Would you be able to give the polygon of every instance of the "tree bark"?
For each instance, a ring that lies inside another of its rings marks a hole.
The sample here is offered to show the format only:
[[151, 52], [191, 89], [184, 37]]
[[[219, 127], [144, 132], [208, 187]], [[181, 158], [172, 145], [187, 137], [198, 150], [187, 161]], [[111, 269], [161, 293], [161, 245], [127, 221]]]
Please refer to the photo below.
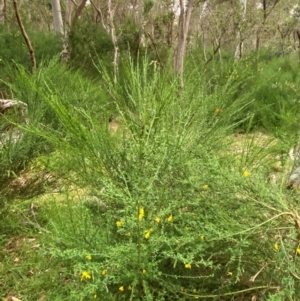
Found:
[[74, 15], [72, 19], [72, 24], [70, 25], [74, 26], [78, 19], [80, 15], [86, 4], [87, 0], [81, 0], [76, 9]]
[[86, 4], [87, 0], [81, 0], [76, 9], [73, 18], [72, 15], [73, 1], [71, 0], [67, 0], [66, 3], [65, 25], [64, 35], [63, 50], [61, 55], [61, 59], [64, 63], [68, 63], [70, 60], [71, 47], [69, 39], [69, 34], [72, 27], [74, 27], [76, 23]]
[[237, 38], [238, 42], [235, 52], [235, 61], [240, 60], [243, 54], [243, 48], [244, 44], [243, 39], [244, 41], [243, 32], [243, 27], [245, 23], [246, 17], [247, 0], [240, 0], [240, 21], [238, 26], [239, 26], [237, 34]]
[[112, 8], [111, 4], [111, 0], [108, 0], [108, 12], [109, 26], [109, 30], [111, 37], [114, 49], [114, 57], [113, 61], [114, 73], [114, 84], [116, 84], [118, 79], [118, 73], [119, 55], [119, 50], [117, 40], [114, 23], [114, 11]]
[[66, 0], [66, 4], [64, 5], [66, 5], [65, 20], [65, 31], [69, 30], [70, 26], [71, 26], [72, 16], [73, 3], [72, 0]]
[[18, 9], [18, 5], [17, 0], [13, 0], [13, 4], [17, 21], [21, 31], [23, 37], [25, 41], [28, 48], [31, 59], [32, 67], [32, 71], [33, 73], [36, 69], [36, 63], [35, 54], [32, 45], [24, 27], [22, 23]]
[[268, 5], [267, 4], [267, 0], [262, 0], [263, 14], [263, 19], [256, 33], [256, 51], [258, 51], [260, 46], [260, 32], [263, 31], [264, 28], [268, 17], [271, 13], [280, 0], [274, 0], [274, 1], [270, 9], [268, 11], [267, 9]]
[[1, 0], [0, 3], [0, 23], [5, 24], [6, 24], [7, 14], [6, 16], [7, 1], [5, 0]]
[[183, 0], [180, 0], [180, 12], [178, 28], [179, 28], [178, 37], [178, 42], [176, 50], [175, 67], [175, 71], [176, 71], [179, 78], [179, 83], [182, 88], [184, 86], [183, 75], [184, 58], [185, 58], [186, 43], [189, 27], [194, 0], [189, 0], [187, 4], [187, 8], [185, 9]]
[[52, 7], [53, 17], [54, 31], [59, 34], [63, 36], [64, 33], [62, 16], [61, 11], [61, 9], [60, 0], [53, 0], [51, 1]]
[[119, 70], [118, 68], [119, 64], [119, 50], [116, 32], [115, 30], [114, 19], [114, 15], [115, 7], [113, 10], [111, 0], [107, 0], [107, 10], [108, 8], [107, 15], [108, 18], [107, 23], [109, 24], [105, 24], [105, 22], [103, 14], [100, 8], [96, 6], [96, 4], [91, 0], [91, 3], [97, 12], [100, 17], [101, 23], [103, 27], [110, 36], [113, 44], [114, 50], [114, 57], [113, 61], [114, 73], [114, 84], [116, 84], [117, 83]]
[[298, 39], [298, 46], [299, 60], [300, 58], [300, 25], [295, 31], [294, 35], [295, 33], [295, 35]]

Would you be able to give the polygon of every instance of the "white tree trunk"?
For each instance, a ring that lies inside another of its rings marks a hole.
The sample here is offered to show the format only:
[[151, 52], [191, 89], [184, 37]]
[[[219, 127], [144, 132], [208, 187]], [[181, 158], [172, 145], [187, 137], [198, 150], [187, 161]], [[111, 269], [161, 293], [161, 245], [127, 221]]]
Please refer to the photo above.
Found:
[[118, 71], [119, 57], [119, 50], [118, 46], [117, 39], [114, 22], [114, 10], [112, 7], [112, 5], [111, 0], [108, 0], [108, 4], [107, 2], [108, 8], [108, 14], [109, 30], [113, 45], [114, 49], [114, 58], [113, 62], [114, 72], [114, 81], [115, 85], [117, 83], [119, 70]]
[[[200, 15], [199, 22], [198, 32], [201, 32], [202, 22], [203, 19], [208, 15], [209, 11], [209, 0], [205, 0], [202, 7]], [[207, 61], [206, 53], [205, 40], [205, 35], [206, 33], [203, 29], [202, 31], [202, 41], [203, 53], [205, 61]]]
[[200, 21], [208, 15], [209, 9], [209, 0], [205, 0], [203, 4], [202, 9], [200, 15]]
[[[87, 2], [87, 0], [81, 0], [78, 4], [75, 11], [73, 17], [72, 14], [73, 7], [74, 1], [72, 0], [66, 0], [65, 5], [66, 5], [65, 18], [65, 26], [63, 38], [63, 50], [61, 56], [61, 60], [67, 64], [70, 60], [71, 46], [69, 42], [69, 34], [71, 29], [76, 23], [85, 6]], [[54, 1], [59, 1], [57, 0], [51, 0]]]
[[240, 21], [238, 26], [239, 26], [237, 34], [237, 39], [238, 43], [236, 47], [235, 54], [235, 61], [239, 60], [242, 56], [243, 52], [243, 45], [244, 47], [243, 39], [244, 41], [243, 32], [243, 27], [245, 23], [246, 19], [246, 12], [247, 4], [247, 0], [239, 0], [240, 4]]
[[60, 0], [51, 0], [53, 16], [54, 30], [57, 33], [62, 35], [62, 37], [64, 33], [62, 16], [61, 11]]
[[186, 47], [186, 43], [189, 27], [193, 5], [194, 0], [189, 0], [185, 9], [185, 4], [184, 0], [180, 0], [180, 14], [178, 28], [179, 28], [178, 37], [178, 42], [176, 50], [175, 67], [175, 69], [179, 77], [180, 85], [182, 88], [183, 86], [183, 70], [185, 53]]
[[69, 32], [70, 25], [71, 27], [72, 17], [73, 4], [72, 0], [66, 0], [65, 5], [66, 5], [65, 16], [65, 35], [68, 30]]
[[119, 68], [119, 56], [120, 58], [118, 43], [115, 26], [114, 23], [114, 15], [117, 3], [113, 9], [112, 5], [112, 1], [111, 0], [107, 0], [107, 20], [105, 20], [104, 15], [99, 7], [91, 0], [91, 2], [100, 17], [101, 23], [106, 32], [109, 34], [112, 40], [113, 45], [114, 49], [114, 57], [113, 61], [114, 73], [114, 84], [116, 84], [118, 79]]

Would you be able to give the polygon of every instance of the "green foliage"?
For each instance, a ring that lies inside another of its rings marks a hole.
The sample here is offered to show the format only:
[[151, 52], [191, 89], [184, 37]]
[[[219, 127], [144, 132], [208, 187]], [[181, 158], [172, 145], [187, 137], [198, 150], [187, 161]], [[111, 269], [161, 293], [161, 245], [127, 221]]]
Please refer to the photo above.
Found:
[[67, 193], [62, 201], [48, 202], [40, 211], [40, 216], [51, 217], [44, 230], [50, 233], [43, 249], [50, 258], [64, 267], [63, 279], [68, 283], [67, 288], [61, 288], [57, 283], [57, 290], [51, 290], [46, 295], [52, 300], [58, 300], [67, 294], [69, 300], [87, 299], [124, 300], [190, 300], [196, 298], [222, 300], [251, 299], [254, 295], [263, 300], [277, 296], [294, 298], [299, 285], [293, 277], [299, 267], [298, 256], [296, 198], [283, 192], [279, 186], [274, 186], [266, 182], [267, 172], [266, 158], [270, 152], [252, 151], [251, 142], [247, 149], [251, 153], [242, 157], [229, 153], [226, 137], [240, 124], [236, 120], [246, 103], [245, 96], [232, 101], [233, 95], [239, 93], [241, 82], [232, 76], [227, 78], [225, 84], [216, 86], [208, 92], [205, 80], [195, 71], [186, 77], [184, 91], [178, 89], [177, 82], [167, 71], [161, 72], [157, 65], [145, 60], [135, 66], [130, 60], [121, 83], [115, 86], [106, 70], [99, 67], [104, 82], [99, 93], [109, 94], [121, 128], [114, 134], [103, 121], [101, 124], [89, 106], [83, 107], [71, 105], [72, 93], [70, 98], [49, 82], [46, 69], [41, 71], [38, 82], [34, 77], [22, 74], [27, 86], [45, 103], [55, 118], [59, 132], [41, 122], [26, 129], [47, 140], [57, 151], [45, 159], [52, 162], [45, 167], [80, 189], [76, 197]]
[[144, 15], [146, 15], [150, 12], [154, 5], [154, 2], [152, 0], [148, 0], [144, 2]]
[[[48, 153], [53, 150], [53, 146], [42, 137], [34, 134], [34, 130], [39, 124], [50, 129], [58, 134], [62, 139], [64, 136], [64, 129], [60, 124], [59, 120], [49, 104], [43, 100], [43, 95], [51, 91], [56, 95], [59, 102], [67, 107], [76, 107], [84, 110], [88, 109], [95, 120], [100, 124], [105, 119], [108, 110], [107, 105], [108, 104], [107, 97], [98, 87], [98, 85], [91, 80], [84, 77], [78, 72], [73, 71], [58, 63], [56, 58], [46, 63], [41, 65], [35, 73], [31, 75], [23, 66], [6, 64], [5, 66], [8, 77], [15, 79], [13, 84], [5, 82], [10, 92], [10, 98], [20, 100], [26, 103], [28, 107], [28, 113], [27, 120], [33, 130], [29, 132], [24, 133], [24, 123], [19, 131], [22, 138], [15, 144], [12, 137], [0, 150], [1, 157], [0, 166], [1, 170], [0, 179], [0, 189], [2, 193], [1, 203], [3, 204], [4, 200], [12, 197], [18, 194], [18, 190], [14, 187], [15, 192], [11, 193], [7, 192], [7, 186], [12, 179], [17, 177], [20, 173], [25, 170], [31, 160], [44, 153]], [[32, 191], [31, 196], [36, 195], [44, 190], [39, 191]], [[19, 120], [8, 120], [14, 124]]]
[[[0, 57], [1, 61], [7, 62], [11, 62], [13, 61], [29, 69], [31, 65], [29, 53], [23, 37], [19, 29], [13, 29], [9, 30], [2, 24], [0, 24]], [[35, 53], [38, 65], [42, 60], [49, 59], [61, 52], [62, 48], [62, 43], [61, 38], [51, 33], [42, 31], [38, 31], [26, 28]]]
[[278, 136], [281, 136], [288, 131], [292, 136], [298, 135], [299, 113], [300, 113], [299, 98], [300, 94], [297, 85], [300, 79], [298, 69], [298, 58], [293, 56], [283, 58], [277, 57], [269, 60], [270, 52], [264, 51], [262, 54], [258, 53], [250, 54], [243, 57], [240, 61], [236, 62], [231, 59], [219, 60], [221, 59], [217, 56], [205, 66], [193, 52], [188, 61], [188, 66], [197, 64], [202, 71], [202, 73], [208, 83], [207, 87], [209, 93], [213, 92], [220, 87], [224, 87], [229, 83], [239, 87], [232, 93], [226, 95], [226, 99], [229, 103], [239, 99], [244, 99], [244, 108], [240, 110], [240, 115], [236, 121], [241, 121], [247, 116], [251, 118], [251, 124], [242, 122], [239, 127], [243, 130], [263, 129]]
[[96, 70], [95, 69], [91, 58], [96, 57], [100, 57], [104, 62], [107, 61], [106, 67], [111, 68], [111, 62], [113, 59], [113, 45], [110, 36], [100, 24], [93, 23], [89, 23], [77, 22], [75, 26], [72, 29], [70, 34], [71, 54], [71, 61], [73, 66], [80, 68], [87, 71], [91, 75], [95, 75]]
[[[2, 24], [0, 24], [0, 67], [2, 71], [1, 74], [0, 89], [0, 96], [3, 98], [9, 97], [10, 92], [4, 84], [1, 81], [11, 82], [15, 79], [11, 75], [11, 69], [17, 65], [21, 65], [27, 70], [31, 70], [31, 61], [28, 49], [19, 28], [15, 28], [9, 29]], [[27, 32], [34, 50], [38, 67], [41, 62], [52, 58], [62, 51], [62, 41], [60, 37], [52, 33], [42, 31], [38, 31], [29, 27], [26, 27]]]

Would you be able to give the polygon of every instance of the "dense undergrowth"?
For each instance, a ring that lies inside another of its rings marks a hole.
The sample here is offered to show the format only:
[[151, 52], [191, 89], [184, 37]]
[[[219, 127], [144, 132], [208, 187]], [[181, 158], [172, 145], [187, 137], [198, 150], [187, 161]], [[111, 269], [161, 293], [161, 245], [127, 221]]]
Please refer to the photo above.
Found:
[[[296, 300], [299, 289], [299, 224], [297, 192], [286, 190], [286, 183], [289, 170], [288, 151], [298, 139], [299, 92], [297, 85], [300, 81], [295, 58], [275, 58], [265, 61], [251, 54], [238, 63], [213, 61], [210, 66], [203, 66], [191, 55], [186, 71], [184, 89], [180, 89], [171, 71], [144, 57], [137, 60], [123, 59], [119, 84], [114, 84], [108, 71], [98, 59], [93, 60], [99, 75], [95, 78], [83, 76], [80, 70], [74, 70], [60, 64], [57, 59], [42, 63], [35, 74], [30, 74], [20, 65], [6, 66], [7, 78], [4, 83], [7, 95], [28, 103], [28, 124], [20, 126], [25, 135], [14, 146], [1, 148], [1, 172], [0, 267], [0, 297], [14, 296], [24, 300]], [[109, 119], [117, 125], [117, 130], [111, 130]], [[14, 182], [23, 189], [9, 189]]]

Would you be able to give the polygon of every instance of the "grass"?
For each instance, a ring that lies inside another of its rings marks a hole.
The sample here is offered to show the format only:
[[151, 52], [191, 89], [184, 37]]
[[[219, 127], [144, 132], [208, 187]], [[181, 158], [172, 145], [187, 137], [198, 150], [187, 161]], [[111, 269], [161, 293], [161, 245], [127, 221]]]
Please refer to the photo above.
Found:
[[[19, 79], [11, 87], [18, 96], [26, 86], [27, 95], [34, 95], [37, 101], [31, 104], [42, 108], [38, 121], [22, 128], [29, 134], [43, 139], [50, 149], [31, 158], [23, 174], [23, 178], [50, 175], [53, 181], [43, 182], [42, 194], [20, 200], [15, 196], [3, 206], [0, 227], [1, 238], [0, 269], [0, 297], [8, 299], [12, 296], [25, 300], [189, 300], [199, 299], [211, 300], [297, 300], [299, 259], [300, 251], [298, 233], [299, 221], [297, 192], [285, 189], [290, 165], [288, 151], [295, 141], [284, 132], [286, 119], [289, 125], [297, 123], [292, 114], [286, 113], [280, 130], [246, 131], [263, 126], [253, 109], [259, 88], [240, 90], [253, 79], [254, 69], [248, 70], [235, 66], [219, 83], [214, 76], [209, 82], [199, 75], [199, 70], [192, 70], [186, 77], [184, 91], [178, 91], [177, 82], [167, 70], [163, 72], [144, 58], [138, 65], [129, 60], [123, 67], [125, 71], [119, 85], [114, 85], [108, 72], [99, 63], [94, 63], [102, 79], [99, 90], [95, 90], [95, 84], [77, 74], [73, 77], [66, 69], [54, 63], [40, 69], [38, 76], [19, 71]], [[73, 91], [65, 90], [54, 78], [58, 74], [69, 79]], [[121, 127], [116, 132], [109, 129], [108, 121], [111, 116], [116, 117]], [[91, 101], [82, 107], [75, 95]], [[95, 99], [101, 95], [106, 97], [99, 102]]]

